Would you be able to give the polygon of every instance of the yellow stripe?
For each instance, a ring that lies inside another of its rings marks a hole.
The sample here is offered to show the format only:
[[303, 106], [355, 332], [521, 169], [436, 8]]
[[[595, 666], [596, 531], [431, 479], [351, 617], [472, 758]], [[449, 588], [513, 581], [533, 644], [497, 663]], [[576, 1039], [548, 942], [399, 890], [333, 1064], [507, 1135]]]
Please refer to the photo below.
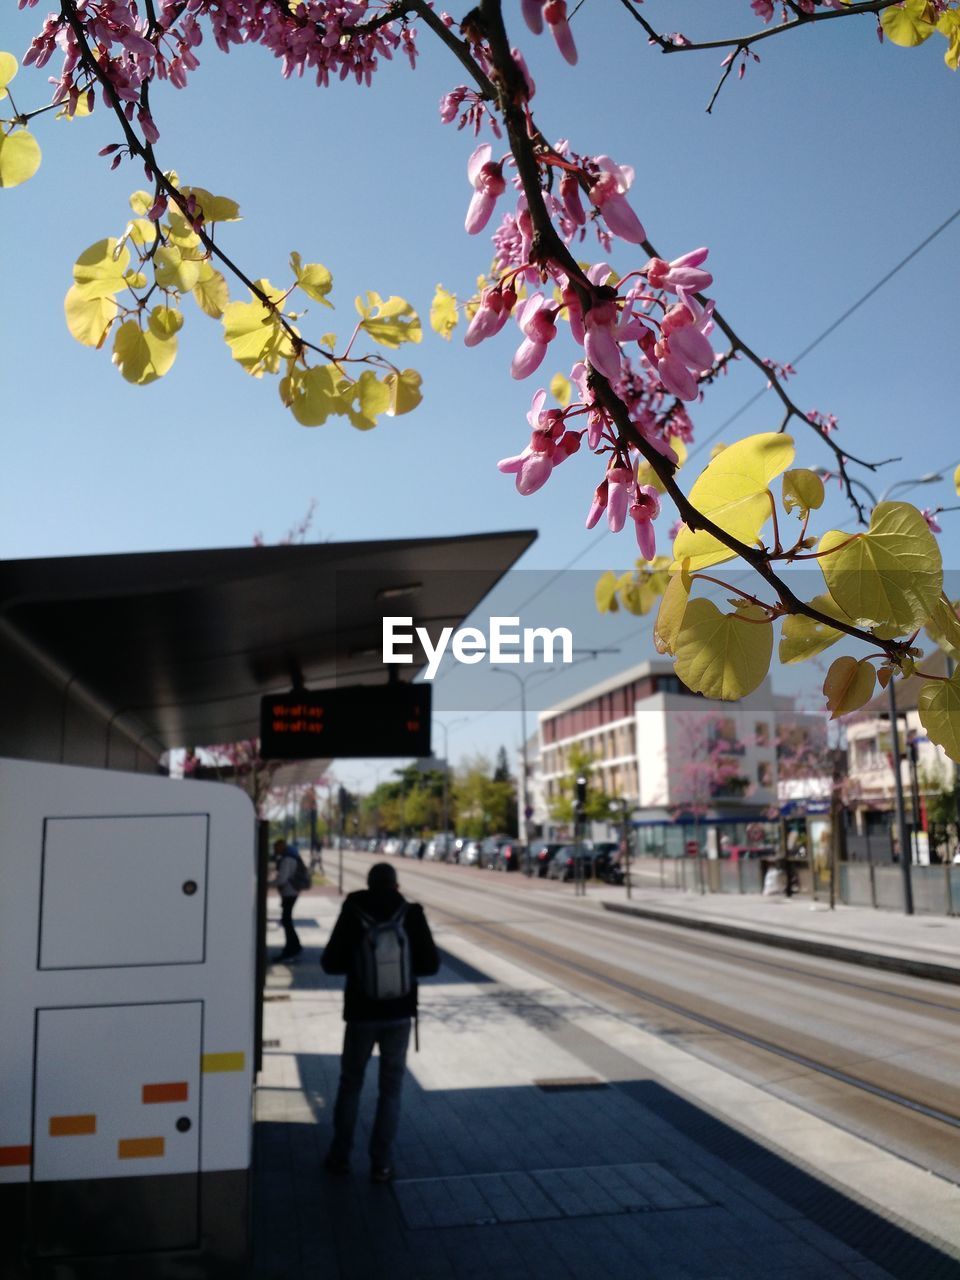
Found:
[[163, 1156], [165, 1147], [164, 1137], [122, 1139], [118, 1141], [118, 1158], [123, 1159], [133, 1158], [156, 1157]]
[[49, 1121], [49, 1136], [67, 1136], [88, 1135], [96, 1132], [96, 1116], [92, 1114], [79, 1114], [75, 1115], [52, 1116]]
[[230, 1072], [236, 1072], [244, 1070], [245, 1062], [245, 1054], [241, 1052], [230, 1052], [226, 1053], [213, 1053], [203, 1054], [201, 1058], [201, 1069], [203, 1073]]

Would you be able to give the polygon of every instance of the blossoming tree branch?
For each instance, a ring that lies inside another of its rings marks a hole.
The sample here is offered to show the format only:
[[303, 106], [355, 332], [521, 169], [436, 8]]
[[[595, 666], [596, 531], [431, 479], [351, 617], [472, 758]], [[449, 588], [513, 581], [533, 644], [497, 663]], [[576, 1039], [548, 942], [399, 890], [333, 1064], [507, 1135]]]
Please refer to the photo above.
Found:
[[[468, 347], [517, 327], [509, 374], [519, 382], [537, 374], [563, 327], [577, 354], [570, 368], [533, 392], [528, 413], [529, 437], [517, 454], [497, 464], [525, 497], [546, 486], [555, 468], [581, 452], [592, 460], [585, 525], [633, 530], [641, 558], [637, 573], [600, 579], [597, 604], [646, 612], [659, 600], [654, 639], [690, 690], [732, 700], [756, 688], [767, 674], [779, 625], [779, 659], [786, 663], [812, 658], [846, 635], [863, 643], [865, 655], [837, 657], [827, 672], [823, 691], [833, 716], [852, 712], [892, 679], [925, 674], [919, 710], [929, 736], [960, 760], [960, 680], [923, 672], [922, 630], [950, 654], [960, 656], [960, 619], [943, 590], [943, 569], [932, 516], [904, 502], [882, 502], [867, 513], [854, 494], [853, 466], [873, 470], [892, 459], [854, 458], [837, 438], [834, 418], [799, 406], [785, 384], [792, 369], [758, 354], [718, 307], [704, 246], [667, 260], [652, 243], [630, 194], [635, 172], [625, 158], [581, 153], [573, 140], [557, 142], [535, 115], [534, 57], [540, 40], [552, 39], [576, 76], [577, 47], [565, 0], [526, 0], [504, 7], [501, 0], [483, 0], [458, 22], [422, 0], [61, 0], [27, 50], [22, 64], [40, 69], [56, 59], [52, 99], [30, 109], [21, 101], [17, 58], [0, 53], [0, 96], [10, 111], [0, 122], [0, 186], [13, 187], [34, 175], [42, 157], [31, 127], [38, 116], [113, 112], [118, 137], [99, 154], [114, 168], [133, 168], [139, 181], [122, 234], [102, 239], [79, 254], [65, 301], [66, 326], [80, 344], [109, 349], [122, 377], [141, 386], [167, 374], [174, 363], [188, 299], [220, 324], [232, 358], [252, 377], [276, 376], [281, 401], [304, 427], [343, 417], [360, 430], [415, 408], [421, 401], [421, 375], [391, 358], [401, 347], [423, 341], [421, 319], [408, 300], [368, 290], [356, 299], [357, 320], [349, 333], [314, 332], [309, 303], [329, 306], [334, 281], [325, 266], [292, 253], [289, 278], [278, 286], [243, 269], [229, 253], [229, 224], [240, 216], [236, 201], [182, 181], [166, 156], [150, 93], [159, 80], [184, 90], [209, 37], [220, 50], [255, 42], [275, 53], [284, 76], [311, 74], [321, 88], [337, 78], [370, 86], [382, 61], [402, 53], [415, 69], [420, 39], [439, 39], [467, 83], [452, 86], [440, 103], [440, 120], [473, 134], [477, 145], [466, 156], [465, 233], [478, 237], [492, 224], [493, 256], [472, 296], [438, 288], [429, 312], [432, 329], [448, 340], [464, 320]], [[744, 0], [745, 12], [761, 29], [719, 40], [657, 31], [638, 0], [621, 0], [643, 39], [664, 54], [716, 50], [723, 58], [709, 110], [734, 67], [741, 77], [759, 42], [814, 22], [869, 21], [892, 43], [911, 48], [938, 34], [946, 38], [945, 62], [954, 71], [960, 59], [960, 0]], [[772, 429], [720, 449], [688, 489], [677, 480], [695, 432], [690, 412], [734, 359], [750, 362], [765, 373], [781, 407]], [[814, 533], [810, 523], [825, 499], [821, 476], [795, 462], [794, 426], [814, 449], [825, 450], [851, 504], [852, 529]], [[808, 601], [795, 595], [783, 570], [813, 560], [823, 575], [823, 591]], [[758, 585], [748, 593], [715, 575], [715, 566], [738, 559], [754, 572]], [[678, 514], [670, 556], [656, 556], [657, 531], [665, 498]], [[695, 591], [702, 581], [729, 589], [729, 613]]]

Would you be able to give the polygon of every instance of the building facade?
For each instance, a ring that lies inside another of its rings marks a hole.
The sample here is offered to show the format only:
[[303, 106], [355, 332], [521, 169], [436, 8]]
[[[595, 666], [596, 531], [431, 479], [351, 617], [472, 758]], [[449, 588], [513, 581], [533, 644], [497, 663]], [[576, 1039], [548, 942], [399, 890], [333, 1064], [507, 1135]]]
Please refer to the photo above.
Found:
[[710, 853], [723, 836], [735, 845], [747, 842], [746, 828], [769, 822], [777, 801], [777, 733], [775, 700], [767, 679], [753, 694], [733, 704], [709, 700], [688, 690], [675, 674], [671, 661], [645, 661], [539, 713], [538, 781], [536, 789], [545, 836], [564, 833], [550, 816], [576, 761], [589, 757], [590, 780], [614, 801], [627, 801], [640, 836], [640, 848], [653, 851], [690, 840], [687, 828], [701, 829], [704, 845]]

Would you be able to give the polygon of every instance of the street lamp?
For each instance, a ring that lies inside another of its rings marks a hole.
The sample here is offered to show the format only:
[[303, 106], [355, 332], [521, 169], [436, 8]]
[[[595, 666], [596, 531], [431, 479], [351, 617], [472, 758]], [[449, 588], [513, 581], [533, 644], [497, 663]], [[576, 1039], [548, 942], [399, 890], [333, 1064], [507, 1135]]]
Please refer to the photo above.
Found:
[[449, 853], [449, 771], [448, 738], [449, 730], [456, 725], [466, 723], [470, 717], [461, 717], [446, 724], [438, 719], [434, 723], [443, 731], [444, 747], [444, 760], [442, 806], [442, 822], [445, 860]]

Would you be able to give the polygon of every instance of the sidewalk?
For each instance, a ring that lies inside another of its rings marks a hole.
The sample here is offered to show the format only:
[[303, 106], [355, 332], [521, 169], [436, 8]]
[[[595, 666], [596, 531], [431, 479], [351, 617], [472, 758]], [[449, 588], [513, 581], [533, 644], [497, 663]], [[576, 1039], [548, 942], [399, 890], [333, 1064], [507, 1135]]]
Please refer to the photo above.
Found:
[[[257, 1089], [254, 1186], [255, 1280], [364, 1280], [382, 1275], [427, 1280], [550, 1278], [656, 1280], [885, 1280], [890, 1276], [945, 1280], [960, 1278], [960, 1190], [769, 1095], [631, 1023], [550, 984], [450, 931], [436, 930], [444, 961], [441, 973], [421, 987], [421, 1053], [411, 1053], [393, 1186], [370, 1185], [365, 1156], [373, 1105], [373, 1079], [367, 1080], [352, 1176], [337, 1179], [323, 1171], [342, 1035], [340, 980], [325, 978], [317, 962], [340, 905], [335, 893], [317, 889], [299, 898], [296, 923], [306, 951], [296, 966], [273, 965], [268, 974], [264, 1064]], [[902, 1221], [877, 1209], [893, 1186]], [[271, 944], [279, 944], [276, 903], [271, 901]]]
[[808, 896], [764, 897], [759, 894], [698, 894], [641, 886], [634, 886], [630, 900], [623, 886], [589, 886], [588, 896], [600, 901], [605, 909], [755, 941], [766, 944], [947, 982], [960, 983], [960, 918], [920, 914], [909, 916], [897, 912], [839, 905], [832, 911], [826, 902], [813, 902]]

